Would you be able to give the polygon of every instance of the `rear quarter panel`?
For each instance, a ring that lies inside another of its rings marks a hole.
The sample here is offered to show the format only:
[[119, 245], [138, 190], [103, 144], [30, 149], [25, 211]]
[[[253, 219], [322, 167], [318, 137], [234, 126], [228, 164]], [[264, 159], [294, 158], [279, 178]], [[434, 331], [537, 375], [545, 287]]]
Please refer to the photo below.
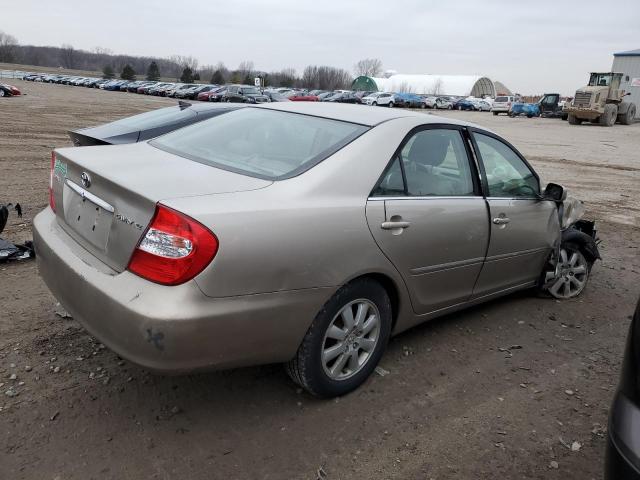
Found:
[[353, 278], [370, 272], [382, 273], [394, 281], [402, 301], [407, 299], [404, 284], [396, 269], [378, 248], [368, 228], [365, 211], [368, 196], [398, 145], [409, 130], [420, 122], [415, 118], [401, 118], [378, 125], [332, 156], [298, 177], [276, 182], [271, 186], [258, 191], [204, 196], [169, 200], [166, 204], [192, 216], [206, 225], [217, 235], [220, 243], [219, 251], [214, 260], [195, 280], [207, 296], [221, 297], [343, 285]]

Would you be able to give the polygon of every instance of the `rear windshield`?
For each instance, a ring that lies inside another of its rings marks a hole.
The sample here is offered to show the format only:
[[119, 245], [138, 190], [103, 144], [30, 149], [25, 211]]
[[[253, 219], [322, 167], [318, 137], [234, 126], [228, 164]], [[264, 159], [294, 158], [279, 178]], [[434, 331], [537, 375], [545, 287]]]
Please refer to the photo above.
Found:
[[110, 123], [109, 125], [123, 126], [138, 130], [153, 128], [157, 126], [166, 125], [196, 116], [195, 112], [188, 108], [182, 109], [178, 106], [159, 109], [124, 118]]
[[271, 180], [275, 180], [293, 177], [314, 166], [365, 132], [368, 128], [361, 125], [330, 119], [260, 108], [245, 108], [201, 122], [162, 136], [150, 143], [155, 147], [201, 163], [247, 175]]
[[507, 102], [509, 101], [508, 97], [504, 96], [498, 96], [500, 97], [496, 97], [495, 102]]

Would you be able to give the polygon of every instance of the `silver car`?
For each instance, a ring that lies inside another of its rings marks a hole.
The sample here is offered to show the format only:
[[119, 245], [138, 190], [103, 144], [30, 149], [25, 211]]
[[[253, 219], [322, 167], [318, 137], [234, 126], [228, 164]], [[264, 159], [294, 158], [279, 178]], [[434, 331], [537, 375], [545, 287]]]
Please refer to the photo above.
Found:
[[246, 107], [184, 128], [145, 143], [59, 149], [52, 153], [50, 205], [33, 220], [39, 271], [54, 295], [87, 330], [119, 355], [154, 371], [177, 372], [283, 362], [293, 379], [316, 396], [342, 395], [364, 382], [379, 361], [390, 337], [424, 321], [519, 290], [538, 287], [561, 299], [581, 293], [598, 254], [591, 222], [565, 228], [576, 209], [565, 208], [563, 187], [552, 184], [542, 193], [537, 173], [511, 145], [493, 133], [467, 123], [396, 109], [372, 109], [327, 103], [295, 102]]

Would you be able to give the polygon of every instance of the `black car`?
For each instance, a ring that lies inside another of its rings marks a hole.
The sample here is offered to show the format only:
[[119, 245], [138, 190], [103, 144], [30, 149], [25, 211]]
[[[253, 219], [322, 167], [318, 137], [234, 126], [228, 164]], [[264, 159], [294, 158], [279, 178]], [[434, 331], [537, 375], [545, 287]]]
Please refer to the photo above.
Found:
[[263, 94], [268, 97], [271, 102], [290, 102], [291, 100], [283, 95], [279, 93], [276, 91], [271, 90], [267, 90], [263, 92]]
[[323, 101], [330, 102], [344, 103], [355, 104], [362, 104], [361, 100], [352, 92], [345, 92], [341, 93], [337, 93], [324, 99]]
[[128, 117], [102, 125], [70, 131], [68, 133], [75, 146], [109, 145], [133, 143], [145, 141], [176, 129], [226, 113], [244, 107], [240, 105], [213, 105], [205, 103], [192, 104], [181, 101], [178, 105], [159, 109]]
[[640, 480], [640, 301], [636, 308], [635, 314], [630, 326], [619, 386], [610, 411], [605, 467], [605, 480]]
[[557, 118], [561, 118], [565, 121], [568, 117], [568, 114], [563, 112], [563, 108], [560, 102], [561, 98], [559, 93], [547, 93], [542, 97], [538, 103], [540, 111], [540, 116], [544, 117]]
[[264, 103], [269, 101], [268, 97], [262, 94], [258, 88], [246, 85], [230, 85], [222, 97], [220, 101], [234, 103]]

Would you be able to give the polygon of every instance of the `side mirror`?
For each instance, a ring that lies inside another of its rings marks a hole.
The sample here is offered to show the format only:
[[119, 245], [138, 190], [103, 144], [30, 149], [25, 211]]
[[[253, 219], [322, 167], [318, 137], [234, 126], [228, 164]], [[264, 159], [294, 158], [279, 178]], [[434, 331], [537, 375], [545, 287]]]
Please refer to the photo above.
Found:
[[553, 183], [549, 183], [546, 187], [542, 196], [543, 200], [550, 200], [556, 202], [562, 202], [567, 198], [567, 193], [564, 188], [560, 185]]

